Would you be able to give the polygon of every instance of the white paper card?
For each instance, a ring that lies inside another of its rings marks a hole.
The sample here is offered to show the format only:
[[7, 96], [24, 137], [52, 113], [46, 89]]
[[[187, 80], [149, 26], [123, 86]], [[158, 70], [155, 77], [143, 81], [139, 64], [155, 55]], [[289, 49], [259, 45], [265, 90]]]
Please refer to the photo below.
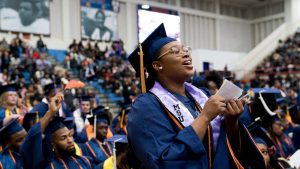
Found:
[[223, 96], [225, 99], [227, 101], [231, 99], [238, 99], [242, 94], [243, 90], [231, 82], [226, 79], [223, 82], [223, 83], [220, 88], [216, 94], [217, 95]]
[[300, 150], [299, 149], [290, 157], [289, 161], [292, 167], [294, 167], [299, 168], [300, 166]]

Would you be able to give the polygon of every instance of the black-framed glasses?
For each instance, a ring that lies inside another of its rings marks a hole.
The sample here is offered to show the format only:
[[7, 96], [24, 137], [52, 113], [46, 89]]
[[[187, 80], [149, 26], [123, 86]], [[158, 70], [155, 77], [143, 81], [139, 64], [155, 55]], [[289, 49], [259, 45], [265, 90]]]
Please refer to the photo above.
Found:
[[158, 60], [163, 56], [169, 53], [174, 54], [179, 54], [180, 50], [182, 50], [182, 51], [187, 53], [190, 54], [191, 50], [191, 48], [187, 46], [183, 46], [180, 48], [176, 46], [174, 46], [172, 47], [168, 50], [159, 56], [156, 60]]

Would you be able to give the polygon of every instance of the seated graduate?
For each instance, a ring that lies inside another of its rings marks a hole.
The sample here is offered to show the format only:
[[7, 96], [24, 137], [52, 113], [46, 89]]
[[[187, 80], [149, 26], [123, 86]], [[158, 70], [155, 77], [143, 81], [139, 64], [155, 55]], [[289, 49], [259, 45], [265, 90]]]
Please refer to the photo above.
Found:
[[93, 117], [94, 124], [93, 129], [95, 132], [95, 137], [81, 146], [82, 151], [83, 155], [91, 157], [96, 165], [101, 164], [99, 165], [103, 165], [103, 162], [108, 158], [113, 155], [112, 150], [113, 146], [106, 141], [106, 137], [108, 132], [109, 124], [109, 117], [107, 112], [105, 111], [103, 106], [98, 106], [97, 108], [93, 109], [94, 119]]
[[9, 85], [1, 86], [0, 89], [0, 127], [2, 127], [4, 121], [7, 120], [9, 121], [11, 118], [15, 118], [18, 117], [23, 118], [19, 115], [21, 115], [21, 111], [20, 110], [17, 106], [18, 97], [17, 90], [17, 86], [14, 84], [7, 84]]
[[127, 169], [132, 168], [128, 165], [128, 161], [123, 161], [129, 159], [125, 156], [127, 156], [128, 144], [127, 136], [125, 135], [114, 135], [114, 136], [106, 140], [114, 145], [113, 151], [115, 151], [115, 154], [106, 160], [105, 161], [103, 165], [103, 169], [113, 169], [114, 163], [116, 163], [117, 168], [123, 169]]
[[3, 169], [21, 169], [22, 167], [22, 160], [21, 156], [19, 152], [20, 147], [24, 140], [27, 134], [27, 133], [24, 129], [19, 123], [17, 117], [16, 119], [12, 119], [6, 124], [4, 124], [4, 126], [0, 131], [0, 142], [4, 145], [5, 145], [3, 150], [0, 155], [0, 168]]
[[91, 97], [87, 95], [84, 95], [79, 97], [79, 108], [74, 111], [73, 113], [74, 115], [76, 128], [76, 132], [78, 133], [82, 132], [89, 123], [88, 118], [93, 117], [93, 115], [91, 109]]
[[[75, 130], [75, 126], [74, 117], [67, 117], [69, 118], [65, 118], [63, 121], [63, 124], [70, 130], [72, 135], [73, 135], [74, 140], [75, 140], [76, 134]], [[76, 155], [80, 156], [82, 155], [82, 151], [79, 145], [79, 143], [78, 145], [75, 141], [74, 143], [75, 151]]]
[[284, 168], [282, 164], [278, 160], [276, 153], [276, 148], [275, 144], [271, 138], [269, 136], [270, 134], [265, 129], [261, 127], [261, 121], [255, 121], [255, 122], [251, 124], [248, 128], [250, 132], [253, 137], [256, 144], [258, 148], [262, 154], [264, 158], [266, 166], [267, 169], [282, 169]]
[[111, 130], [114, 135], [116, 134], [121, 135], [127, 135], [127, 128], [128, 114], [131, 108], [131, 106], [130, 104], [126, 104], [122, 103], [121, 105], [120, 103], [121, 111], [113, 120], [111, 128], [112, 128]]
[[[135, 99], [128, 116], [128, 122], [127, 126], [129, 143], [130, 142], [135, 155], [142, 164], [144, 168], [154, 169], [159, 168], [191, 168], [220, 168], [224, 169], [235, 168], [265, 168], [265, 164], [262, 156], [246, 129], [238, 120], [239, 116], [243, 111], [244, 100], [230, 100], [226, 102], [222, 96], [214, 95], [209, 98], [199, 89], [186, 82], [192, 77], [194, 72], [192, 64], [192, 59], [190, 55], [190, 49], [174, 39], [167, 37], [163, 24], [162, 24], [152, 32], [141, 45], [143, 50], [136, 49], [128, 58], [133, 67], [138, 73], [142, 80], [142, 91], [146, 92]], [[144, 70], [144, 63], [148, 74], [146, 89], [143, 82]]]
[[24, 163], [24, 168], [28, 169], [51, 168], [62, 168], [83, 169], [87, 169], [94, 168], [93, 163], [89, 161], [89, 159], [83, 156], [76, 155], [75, 151], [74, 140], [71, 132], [63, 123], [63, 119], [56, 116], [61, 106], [64, 97], [62, 93], [58, 93], [49, 101], [49, 108], [46, 114], [41, 118], [39, 122], [32, 127], [29, 131], [27, 136], [21, 148], [21, 152]]
[[[96, 109], [91, 110], [91, 112], [86, 118], [86, 124], [84, 128], [85, 129], [81, 131], [83, 132], [77, 133], [76, 134], [75, 141], [78, 143], [82, 144], [87, 142], [93, 138], [95, 137], [94, 129], [94, 110], [98, 109], [100, 110], [104, 109], [105, 113], [108, 114], [109, 118], [108, 123], [109, 125], [111, 122], [111, 114], [108, 110], [108, 108], [101, 105], [95, 108]], [[107, 138], [109, 138], [113, 136], [113, 134], [110, 128], [110, 126], [107, 131], [106, 139]], [[76, 122], [76, 117], [75, 120]], [[76, 126], [75, 127], [76, 129]]]
[[276, 115], [272, 117], [271, 117], [268, 129], [269, 132], [271, 137], [275, 144], [277, 149], [277, 153], [278, 157], [280, 157], [289, 158], [295, 151], [295, 147], [294, 147], [292, 139], [284, 133], [283, 128], [284, 130], [282, 119], [281, 119]]

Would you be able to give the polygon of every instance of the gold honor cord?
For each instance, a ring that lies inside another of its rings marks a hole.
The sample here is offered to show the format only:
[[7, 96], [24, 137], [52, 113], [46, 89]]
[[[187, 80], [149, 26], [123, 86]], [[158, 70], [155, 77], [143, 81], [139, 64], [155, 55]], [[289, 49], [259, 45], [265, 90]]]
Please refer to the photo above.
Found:
[[144, 65], [143, 58], [144, 52], [143, 54], [142, 46], [140, 43], [139, 46], [140, 51], [138, 53], [140, 57], [140, 73], [141, 85], [141, 89], [142, 93], [145, 93], [146, 91], [145, 77], [144, 70]]

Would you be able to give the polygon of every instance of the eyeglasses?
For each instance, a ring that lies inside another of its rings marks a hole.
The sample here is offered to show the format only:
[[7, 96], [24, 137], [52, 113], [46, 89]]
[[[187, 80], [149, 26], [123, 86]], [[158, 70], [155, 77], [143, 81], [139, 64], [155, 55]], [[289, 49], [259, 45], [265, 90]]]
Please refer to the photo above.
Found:
[[180, 50], [182, 50], [182, 51], [187, 53], [190, 54], [191, 50], [191, 48], [186, 46], [182, 46], [181, 49], [176, 46], [171, 47], [169, 50], [168, 50], [159, 56], [156, 60], [158, 60], [163, 56], [169, 53], [174, 54], [179, 54]]

